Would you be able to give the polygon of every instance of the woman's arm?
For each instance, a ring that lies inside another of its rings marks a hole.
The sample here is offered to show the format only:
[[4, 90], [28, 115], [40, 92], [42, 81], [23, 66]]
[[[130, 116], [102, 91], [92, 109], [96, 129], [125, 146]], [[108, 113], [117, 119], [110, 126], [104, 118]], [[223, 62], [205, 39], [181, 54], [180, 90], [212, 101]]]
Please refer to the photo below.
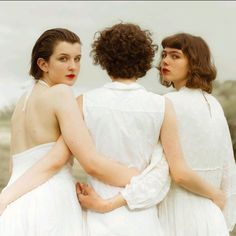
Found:
[[77, 102], [71, 90], [68, 86], [62, 85], [54, 86], [56, 91], [54, 96], [55, 108], [55, 113], [59, 122], [62, 135], [66, 144], [77, 159], [81, 165], [88, 174], [93, 176], [105, 183], [116, 186], [125, 186], [130, 180], [132, 176], [140, 174], [137, 170], [133, 168], [129, 168], [105, 157], [98, 153], [95, 148], [95, 144], [94, 144], [84, 121]]
[[67, 163], [71, 156], [70, 150], [66, 146], [62, 137], [60, 137], [51, 150], [39, 161], [28, 170], [19, 178], [13, 183], [2, 191], [0, 195], [0, 215], [7, 205], [14, 201], [26, 193], [37, 187], [45, 182], [53, 176], [63, 166]]
[[125, 188], [121, 190], [119, 194], [114, 197], [107, 199], [103, 199], [98, 195], [95, 192], [90, 186], [77, 184], [77, 189], [78, 197], [82, 206], [85, 208], [88, 208], [98, 212], [106, 212], [111, 211], [119, 207], [126, 205], [132, 210], [135, 209], [144, 209], [155, 205], [162, 201], [166, 195], [169, 190], [170, 185], [170, 181], [169, 170], [167, 162], [163, 154], [162, 146], [158, 144], [153, 153], [150, 165], [139, 175], [132, 178], [130, 182]]
[[161, 140], [164, 150], [169, 166], [171, 175], [174, 182], [184, 188], [196, 194], [209, 198], [215, 202], [220, 208], [223, 208], [225, 202], [225, 198], [224, 194], [221, 190], [216, 188], [207, 182], [189, 167], [184, 158], [179, 139], [178, 134], [176, 116], [171, 102], [166, 98], [166, 104], [165, 115], [161, 132]]
[[102, 213], [108, 212], [123, 206], [127, 204], [127, 203], [120, 193], [119, 194], [109, 199], [104, 199], [99, 196], [90, 185], [77, 183], [76, 188], [77, 186], [77, 195], [79, 200], [82, 207], [93, 210], [94, 211]]

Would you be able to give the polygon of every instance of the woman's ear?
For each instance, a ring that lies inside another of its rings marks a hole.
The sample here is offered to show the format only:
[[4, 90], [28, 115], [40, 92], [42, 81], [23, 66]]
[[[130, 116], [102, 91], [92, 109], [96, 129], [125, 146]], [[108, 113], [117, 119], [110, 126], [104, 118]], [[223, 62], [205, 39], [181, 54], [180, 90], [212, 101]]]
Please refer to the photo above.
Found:
[[48, 72], [48, 63], [44, 60], [46, 59], [40, 58], [37, 59], [37, 64], [42, 71], [46, 73]]

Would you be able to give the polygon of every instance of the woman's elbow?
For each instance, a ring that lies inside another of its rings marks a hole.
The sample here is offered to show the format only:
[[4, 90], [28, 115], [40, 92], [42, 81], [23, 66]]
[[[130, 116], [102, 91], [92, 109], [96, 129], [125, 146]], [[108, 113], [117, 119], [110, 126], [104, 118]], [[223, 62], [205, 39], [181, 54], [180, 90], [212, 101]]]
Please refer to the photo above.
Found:
[[187, 173], [184, 171], [177, 171], [177, 173], [175, 172], [176, 173], [171, 173], [171, 177], [174, 182], [178, 185], [181, 186], [185, 184], [189, 179]]
[[52, 158], [50, 166], [50, 168], [52, 171], [56, 171], [60, 170], [63, 166], [65, 166], [67, 162], [68, 162], [70, 158], [58, 158], [54, 159]]
[[85, 166], [84, 169], [87, 174], [91, 176], [95, 177], [97, 173], [95, 168], [91, 166]]
[[65, 165], [60, 162], [54, 162], [56, 163], [52, 163], [50, 166], [50, 170], [55, 172], [61, 169], [61, 168]]
[[89, 175], [97, 178], [99, 175], [98, 167], [96, 163], [94, 162], [96, 161], [90, 160], [89, 162], [83, 165], [82, 166], [85, 172]]

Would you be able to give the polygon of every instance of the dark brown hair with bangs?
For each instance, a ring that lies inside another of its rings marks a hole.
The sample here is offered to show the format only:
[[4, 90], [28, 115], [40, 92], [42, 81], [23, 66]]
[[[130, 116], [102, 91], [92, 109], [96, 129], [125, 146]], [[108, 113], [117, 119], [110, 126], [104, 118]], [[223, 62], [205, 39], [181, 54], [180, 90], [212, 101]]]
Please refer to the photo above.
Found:
[[[189, 70], [188, 79], [185, 87], [192, 88], [199, 88], [211, 94], [212, 90], [212, 82], [216, 77], [216, 69], [212, 61], [211, 54], [210, 50], [206, 42], [200, 37], [185, 33], [175, 34], [170, 36], [163, 39], [161, 44], [163, 49], [167, 47], [181, 50], [188, 59], [189, 66]], [[160, 79], [162, 84], [168, 87], [172, 85], [174, 87], [173, 83], [169, 83], [163, 80], [160, 73]], [[159, 63], [158, 69], [160, 69], [160, 65]]]

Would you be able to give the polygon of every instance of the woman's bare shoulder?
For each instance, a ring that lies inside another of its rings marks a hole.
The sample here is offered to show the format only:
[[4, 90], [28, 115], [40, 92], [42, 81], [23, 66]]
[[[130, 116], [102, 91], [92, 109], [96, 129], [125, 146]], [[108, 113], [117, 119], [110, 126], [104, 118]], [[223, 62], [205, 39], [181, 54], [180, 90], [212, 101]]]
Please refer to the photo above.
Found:
[[64, 102], [68, 99], [72, 99], [70, 98], [76, 99], [75, 97], [72, 89], [71, 86], [70, 86], [63, 84], [58, 84], [51, 87], [50, 88], [47, 93], [48, 98], [51, 97], [49, 98], [53, 101], [57, 100], [58, 101]]
[[64, 84], [57, 84], [51, 87], [50, 88], [49, 92], [54, 94], [57, 93], [73, 93], [73, 91], [71, 87], [71, 86]]

